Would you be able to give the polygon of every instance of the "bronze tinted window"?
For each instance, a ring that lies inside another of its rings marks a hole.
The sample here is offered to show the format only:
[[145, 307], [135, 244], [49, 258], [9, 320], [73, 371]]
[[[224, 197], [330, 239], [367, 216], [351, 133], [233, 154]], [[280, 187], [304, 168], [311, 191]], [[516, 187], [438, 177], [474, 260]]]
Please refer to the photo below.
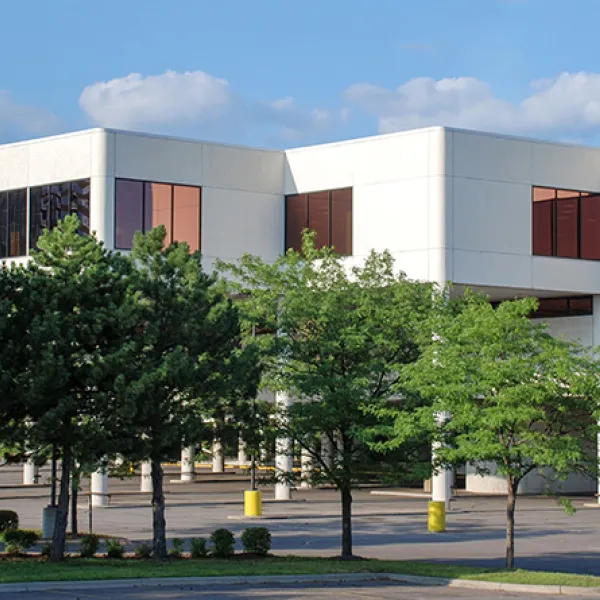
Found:
[[549, 298], [539, 299], [539, 306], [537, 311], [530, 316], [533, 318], [549, 318], [570, 316], [589, 315], [593, 313], [592, 299], [591, 296], [579, 296], [577, 297]]
[[307, 228], [316, 232], [316, 247], [331, 246], [341, 255], [350, 255], [352, 251], [352, 188], [314, 192], [308, 194], [292, 195], [286, 196], [285, 207], [286, 216], [285, 237], [285, 247], [300, 250], [302, 231]]
[[556, 243], [556, 255], [560, 257], [573, 258], [578, 258], [578, 232], [579, 210], [579, 192], [557, 190], [557, 209], [556, 222], [557, 226]]
[[199, 251], [200, 246], [201, 193], [199, 188], [187, 186], [174, 186], [173, 231], [173, 241], [184, 241], [188, 243], [191, 252]]
[[330, 212], [329, 208], [330, 202], [330, 192], [323, 192], [309, 193], [308, 210], [308, 228], [312, 231], [316, 232], [315, 244], [318, 249], [330, 245], [330, 237], [329, 233], [330, 223]]
[[581, 259], [587, 259], [600, 260], [600, 194], [592, 194], [590, 195], [583, 195], [581, 199], [580, 221], [581, 243]]
[[600, 193], [537, 187], [532, 187], [532, 250], [534, 255], [600, 260]]
[[286, 197], [285, 202], [285, 245], [286, 249], [290, 248], [298, 251], [301, 250], [302, 240], [302, 231], [308, 227], [308, 197], [305, 193], [300, 195], [291, 195]]
[[136, 231], [147, 232], [160, 225], [166, 228], [165, 247], [176, 241], [184, 241], [188, 243], [192, 252], [201, 249], [201, 187], [149, 182], [122, 180], [116, 180], [117, 217], [116, 222], [116, 247], [120, 249], [131, 249], [133, 238]]
[[553, 256], [554, 252], [554, 216], [556, 192], [554, 189], [540, 188], [533, 188], [533, 248], [533, 255]]
[[347, 189], [333, 190], [331, 194], [331, 246], [341, 255], [352, 255], [352, 188], [345, 188]]
[[150, 183], [145, 183], [145, 214], [151, 214], [151, 227], [144, 228], [144, 233], [163, 224], [166, 230], [166, 235], [164, 243], [165, 247], [171, 244], [173, 240], [173, 235], [172, 231], [173, 225], [173, 186], [168, 184]]

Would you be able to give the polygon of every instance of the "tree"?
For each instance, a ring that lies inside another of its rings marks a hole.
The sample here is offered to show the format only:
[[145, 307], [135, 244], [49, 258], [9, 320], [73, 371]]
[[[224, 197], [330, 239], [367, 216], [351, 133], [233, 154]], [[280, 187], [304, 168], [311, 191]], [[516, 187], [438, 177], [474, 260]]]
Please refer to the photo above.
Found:
[[[498, 473], [506, 478], [507, 488], [506, 529], [506, 567], [514, 567], [514, 543], [515, 509], [519, 484], [528, 473], [540, 468], [547, 478], [552, 476], [559, 480], [575, 471], [596, 474], [596, 449], [598, 382], [598, 362], [584, 347], [552, 337], [544, 326], [528, 318], [538, 305], [534, 298], [501, 303], [495, 310], [486, 298], [468, 294], [454, 316], [436, 320], [431, 326], [436, 332], [435, 343], [428, 347], [409, 372], [410, 386], [431, 400], [433, 412], [447, 412], [451, 417], [438, 431], [440, 445], [436, 459], [439, 466], [473, 463], [481, 474], [489, 472], [484, 464], [495, 463]], [[420, 408], [413, 416], [413, 422], [424, 429], [432, 427], [431, 409]], [[396, 415], [399, 429], [406, 425], [406, 415]]]
[[[279, 422], [280, 435], [292, 438], [311, 458], [314, 465], [313, 478], [328, 481], [339, 490], [342, 509], [341, 558], [352, 559], [352, 491], [368, 467], [373, 465], [373, 452], [367, 442], [374, 442], [372, 430], [376, 423], [376, 408], [396, 402], [401, 398], [400, 410], [411, 410], [419, 401], [418, 395], [403, 394], [400, 375], [405, 367], [418, 359], [422, 344], [430, 339], [421, 326], [427, 320], [438, 296], [433, 285], [410, 281], [402, 274], [395, 274], [393, 260], [389, 253], [371, 253], [362, 266], [350, 266], [330, 249], [315, 250], [313, 234], [305, 234], [302, 253], [290, 250], [271, 265], [253, 256], [244, 256], [237, 265], [220, 265], [233, 275], [234, 288], [247, 299], [241, 305], [248, 333], [257, 326], [273, 333], [255, 338], [265, 362], [264, 386], [274, 392], [285, 392], [297, 399], [289, 409], [281, 411]], [[407, 439], [398, 452], [422, 465], [422, 446], [417, 438]], [[323, 434], [332, 450], [331, 460], [323, 456], [315, 445]]]
[[131, 259], [133, 269], [131, 293], [137, 304], [137, 338], [121, 374], [117, 392], [122, 401], [122, 453], [131, 461], [150, 460], [152, 465], [153, 555], [158, 561], [167, 559], [165, 509], [161, 461], [178, 455], [182, 445], [192, 445], [207, 435], [208, 420], [223, 413], [255, 395], [259, 377], [259, 367], [255, 350], [241, 344], [238, 312], [218, 277], [203, 273], [200, 253], [191, 254], [186, 243], [174, 243], [164, 249], [165, 228], [161, 226], [145, 235], [135, 235]]
[[24, 268], [27, 276], [22, 289], [25, 294], [36, 300], [38, 311], [30, 311], [21, 337], [23, 364], [19, 379], [23, 385], [23, 398], [27, 421], [27, 445], [36, 449], [54, 448], [61, 459], [60, 487], [51, 554], [51, 560], [61, 560], [64, 554], [69, 504], [70, 477], [76, 460], [88, 463], [99, 460], [118, 443], [120, 425], [115, 419], [117, 399], [114, 394], [114, 381], [120, 370], [131, 335], [134, 331], [133, 304], [129, 302], [127, 271], [128, 263], [118, 256], [112, 256], [94, 237], [78, 235], [78, 219], [74, 216], [69, 216], [51, 231], [46, 230], [38, 241], [38, 249], [32, 253], [32, 261]]

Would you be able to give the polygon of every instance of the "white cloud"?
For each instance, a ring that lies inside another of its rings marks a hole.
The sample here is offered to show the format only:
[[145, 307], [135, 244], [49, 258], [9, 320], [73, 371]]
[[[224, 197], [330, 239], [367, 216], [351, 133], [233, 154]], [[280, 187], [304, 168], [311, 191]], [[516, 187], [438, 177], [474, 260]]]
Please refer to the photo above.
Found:
[[298, 107], [293, 98], [289, 97], [264, 102], [247, 99], [233, 91], [227, 80], [218, 78], [202, 71], [184, 72], [169, 71], [163, 74], [145, 76], [137, 73], [105, 82], [98, 82], [85, 87], [79, 99], [80, 106], [96, 125], [127, 129], [140, 129], [162, 133], [177, 132], [188, 132], [222, 138], [232, 137], [238, 141], [249, 128], [256, 127], [278, 128], [278, 134], [284, 137], [296, 137], [314, 132], [328, 123], [328, 112], [319, 109], [311, 111]]
[[56, 132], [59, 128], [60, 124], [58, 119], [51, 111], [33, 106], [19, 104], [13, 100], [9, 92], [5, 90], [0, 90], [0, 138], [9, 140], [23, 136], [42, 135]]
[[469, 77], [447, 78], [436, 80], [429, 78], [418, 78], [412, 79], [392, 90], [366, 83], [352, 85], [344, 93], [344, 98], [352, 105], [377, 118], [380, 132], [388, 132], [432, 125], [442, 125], [502, 132], [533, 134], [565, 134], [572, 135], [600, 131], [600, 74], [583, 72], [577, 73], [565, 72], [556, 77], [532, 82], [529, 93], [520, 103], [510, 102], [496, 96], [489, 85], [478, 79]]

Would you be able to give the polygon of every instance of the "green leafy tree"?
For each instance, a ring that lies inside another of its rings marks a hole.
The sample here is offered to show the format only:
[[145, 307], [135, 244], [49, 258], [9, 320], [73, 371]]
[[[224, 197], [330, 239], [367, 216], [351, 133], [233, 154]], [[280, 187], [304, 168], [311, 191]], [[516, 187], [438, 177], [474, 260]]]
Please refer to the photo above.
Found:
[[473, 463], [482, 475], [490, 471], [484, 465], [494, 463], [499, 474], [505, 477], [507, 486], [506, 529], [506, 567], [514, 567], [514, 544], [515, 510], [519, 483], [531, 472], [540, 468], [545, 475], [560, 480], [572, 472], [596, 473], [595, 443], [597, 430], [598, 362], [585, 348], [550, 336], [545, 326], [528, 318], [538, 304], [533, 298], [503, 303], [495, 310], [486, 298], [468, 294], [454, 316], [436, 320], [431, 326], [436, 332], [435, 343], [429, 346], [407, 374], [409, 385], [431, 400], [431, 408], [417, 410], [409, 419], [403, 414], [396, 415], [396, 427], [401, 441], [403, 431], [414, 427], [433, 431], [431, 411], [450, 414], [450, 419], [436, 431], [441, 444], [436, 459], [438, 466]]
[[121, 375], [118, 392], [123, 401], [122, 453], [131, 461], [150, 460], [152, 465], [153, 555], [156, 560], [167, 560], [165, 509], [161, 460], [178, 456], [182, 445], [193, 445], [212, 434], [212, 425], [206, 420], [224, 416], [237, 406], [255, 395], [259, 376], [256, 350], [242, 345], [238, 312], [218, 277], [203, 273], [200, 253], [191, 254], [186, 243], [174, 243], [164, 249], [165, 227], [160, 227], [145, 235], [136, 234], [130, 259], [134, 268], [132, 292], [137, 300], [138, 337]]
[[[413, 282], [395, 271], [392, 257], [387, 253], [372, 253], [361, 266], [350, 267], [345, 260], [329, 249], [315, 250], [314, 235], [306, 233], [301, 254], [290, 250], [271, 265], [254, 256], [244, 256], [237, 265], [220, 265], [233, 274], [234, 287], [246, 300], [240, 304], [249, 334], [259, 328], [273, 334], [257, 336], [255, 342], [261, 351], [266, 369], [263, 385], [274, 392], [284, 391], [296, 399], [289, 409], [281, 409], [278, 435], [290, 438], [310, 456], [313, 464], [312, 479], [332, 483], [340, 492], [342, 512], [341, 557], [352, 559], [352, 490], [368, 470], [382, 460], [371, 448], [384, 433], [374, 433], [377, 407], [388, 406], [402, 398], [401, 409], [409, 411], [420, 402], [417, 393], [410, 396], [403, 393], [400, 375], [405, 367], [418, 359], [421, 345], [429, 340], [421, 325], [429, 318], [439, 295], [431, 284]], [[405, 459], [397, 463], [410, 469], [423, 464], [423, 446], [416, 436], [395, 449]], [[317, 442], [323, 435], [329, 443], [332, 458], [325, 457], [318, 450]]]
[[22, 288], [38, 305], [38, 312], [31, 312], [21, 337], [23, 364], [19, 380], [23, 385], [23, 407], [27, 420], [27, 445], [37, 451], [53, 447], [61, 460], [60, 486], [51, 556], [52, 561], [63, 559], [68, 516], [70, 478], [75, 460], [89, 463], [99, 459], [118, 444], [120, 424], [115, 418], [117, 402], [114, 393], [114, 383], [122, 364], [135, 323], [126, 275], [130, 265], [120, 257], [111, 255], [94, 237], [78, 235], [78, 218], [70, 215], [52, 231], [45, 231], [39, 240], [31, 262], [24, 268], [27, 276]]

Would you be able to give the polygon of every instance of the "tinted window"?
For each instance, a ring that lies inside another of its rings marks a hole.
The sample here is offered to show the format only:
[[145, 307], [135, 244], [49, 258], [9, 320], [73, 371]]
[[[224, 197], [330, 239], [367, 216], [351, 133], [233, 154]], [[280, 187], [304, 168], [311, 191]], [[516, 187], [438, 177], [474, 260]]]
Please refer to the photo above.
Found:
[[600, 195], [586, 195], [581, 197], [581, 258], [588, 259], [600, 260]]
[[308, 228], [316, 233], [315, 246], [319, 248], [330, 245], [329, 226], [330, 228], [330, 213], [329, 209], [330, 199], [330, 192], [326, 192], [309, 193], [308, 212]]
[[143, 186], [142, 182], [123, 180], [117, 180], [115, 191], [115, 221], [116, 225], [115, 240], [115, 247], [119, 249], [130, 249], [135, 232], [143, 230]]
[[173, 241], [184, 241], [188, 243], [191, 253], [200, 250], [200, 189], [196, 187], [182, 186], [174, 186], [173, 197]]
[[14, 257], [25, 256], [26, 252], [26, 189], [8, 191], [8, 232], [9, 256]]
[[331, 246], [341, 255], [350, 255], [352, 251], [352, 188], [314, 192], [309, 194], [291, 195], [285, 197], [285, 248], [301, 249], [301, 235], [303, 230], [307, 228], [316, 233], [316, 247]]
[[352, 187], [347, 189], [333, 190], [331, 194], [331, 246], [341, 255], [352, 255]]
[[579, 192], [563, 191], [559, 190], [557, 193], [557, 208], [556, 225], [557, 229], [556, 240], [556, 255], [560, 257], [573, 258], [578, 258], [578, 231], [579, 209]]
[[136, 231], [147, 232], [162, 224], [166, 230], [165, 247], [175, 241], [186, 241], [192, 252], [201, 249], [201, 187], [149, 182], [122, 180], [116, 180], [117, 217], [116, 222], [116, 247], [120, 249], [131, 249], [133, 238]]
[[308, 199], [306, 194], [300, 195], [291, 195], [286, 197], [285, 202], [285, 217], [286, 221], [285, 228], [285, 245], [286, 249], [290, 248], [298, 251], [301, 250], [302, 240], [302, 231], [308, 227]]
[[78, 233], [87, 236], [90, 232], [90, 179], [85, 179], [71, 182], [65, 182], [30, 188], [30, 213], [29, 244], [30, 248], [35, 248], [39, 237], [45, 229], [51, 229], [68, 216], [74, 214], [78, 216], [80, 223]]

